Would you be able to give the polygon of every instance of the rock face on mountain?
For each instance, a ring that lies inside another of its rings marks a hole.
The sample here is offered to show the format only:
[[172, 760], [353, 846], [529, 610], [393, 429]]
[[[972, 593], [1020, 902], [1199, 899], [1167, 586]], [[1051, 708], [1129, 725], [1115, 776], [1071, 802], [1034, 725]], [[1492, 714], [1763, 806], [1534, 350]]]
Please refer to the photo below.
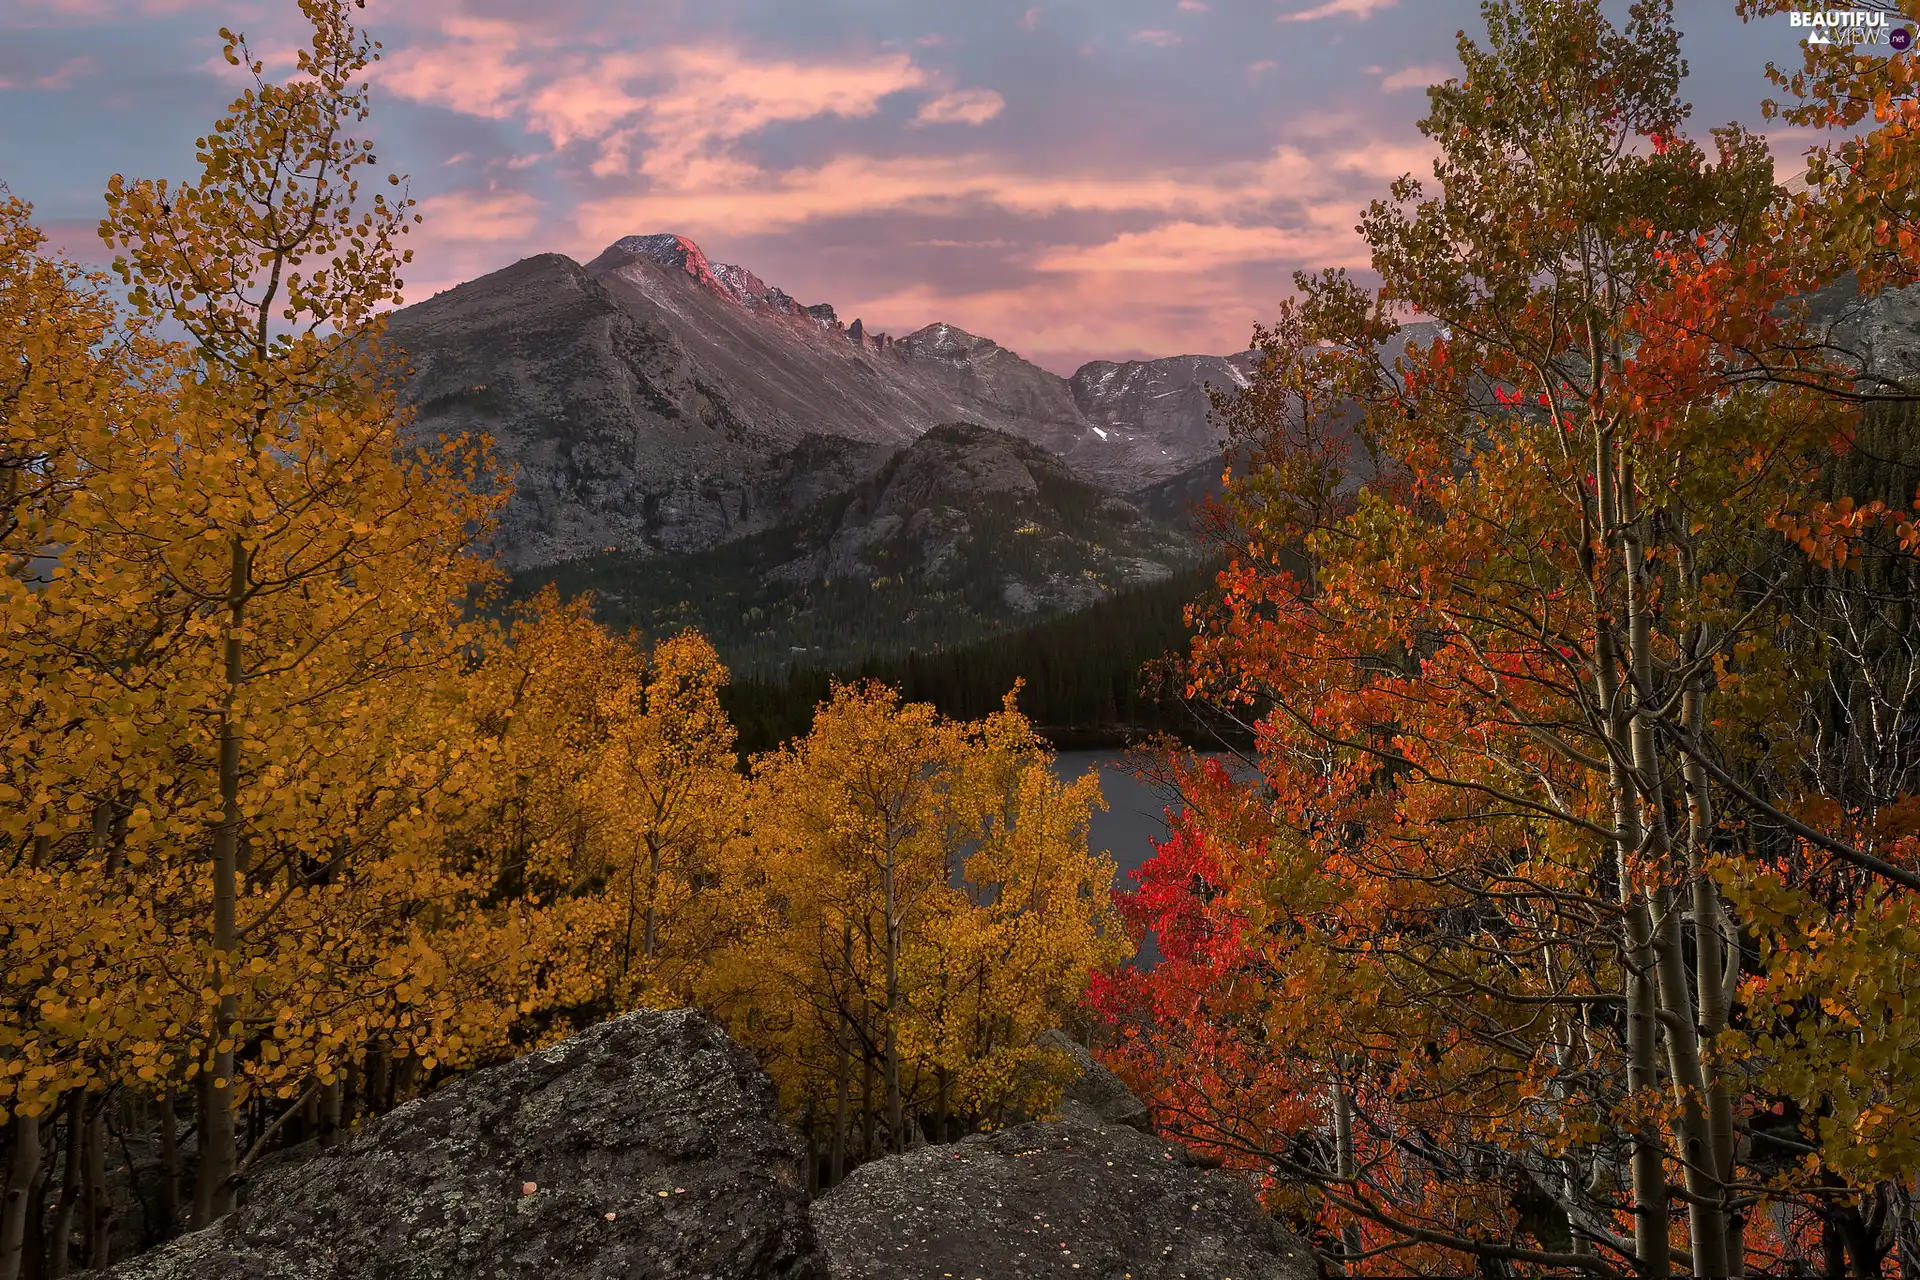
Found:
[[701, 1013], [681, 1010], [630, 1014], [498, 1068], [480, 1071], [386, 1116], [332, 1151], [281, 1164], [254, 1178], [243, 1206], [217, 1224], [110, 1269], [117, 1280], [520, 1280], [526, 1277], [684, 1277], [688, 1280], [814, 1280], [823, 1275], [807, 1214], [802, 1142], [779, 1121], [773, 1086], [750, 1056]]
[[1248, 385], [1254, 365], [1254, 355], [1243, 353], [1231, 357], [1189, 356], [1120, 363], [1098, 361], [1082, 366], [1070, 380], [1071, 393], [1091, 428], [1066, 455], [1071, 465], [1088, 466], [1103, 455], [1121, 454], [1137, 480], [1127, 488], [1134, 492], [1219, 455], [1221, 431], [1211, 423], [1209, 388], [1229, 392]]
[[965, 1277], [969, 1280], [1121, 1280], [1308, 1280], [1319, 1273], [1310, 1250], [1267, 1218], [1240, 1175], [1197, 1165], [1181, 1147], [1103, 1120], [1091, 1108], [1069, 1100], [1060, 1121], [1027, 1123], [865, 1164], [813, 1204], [812, 1216], [831, 1280], [896, 1280], [901, 1277]]
[[778, 668], [802, 655], [807, 663], [856, 661], [870, 654], [957, 645], [1024, 622], [1082, 607], [1116, 591], [1166, 579], [1195, 563], [1197, 551], [1190, 539], [1106, 490], [1078, 478], [1058, 456], [1000, 430], [965, 424], [945, 424], [930, 430], [848, 491], [822, 501], [800, 518], [702, 553], [644, 558], [609, 552], [551, 570], [522, 575], [523, 590], [552, 579], [567, 593], [591, 589], [603, 620], [658, 634], [698, 626], [738, 671]]
[[1123, 493], [1176, 473], [1212, 448], [1201, 381], [1232, 382], [1237, 364], [1208, 356], [1090, 368], [1070, 382], [977, 335], [939, 323], [897, 339], [842, 322], [830, 304], [805, 305], [743, 267], [714, 263], [685, 236], [626, 236], [584, 267], [555, 253], [531, 258], [394, 313], [388, 330], [415, 370], [404, 388], [420, 434], [485, 432], [517, 482], [496, 543], [501, 559], [514, 569], [549, 565], [614, 548], [640, 555], [696, 550], [752, 534], [792, 517], [813, 497], [850, 488], [887, 456], [941, 423], [966, 421], [1008, 432], [1065, 458], [1081, 477]]
[[1056, 456], [1007, 434], [968, 424], [948, 424], [933, 429], [855, 489], [832, 517], [830, 531], [775, 573], [793, 582], [900, 575], [934, 588], [962, 587], [988, 573], [1001, 574], [1000, 592], [1016, 613], [1052, 612], [1090, 602], [1113, 590], [1167, 578], [1191, 556], [1185, 544], [1126, 502], [1081, 481]]
[[1871, 377], [1904, 381], [1920, 378], [1920, 285], [1892, 289], [1870, 298], [1860, 296], [1856, 279], [1849, 275], [1807, 298], [1809, 320], [1823, 329], [1825, 338], [1835, 349], [1832, 354]]
[[498, 461], [514, 473], [516, 492], [503, 517], [497, 548], [509, 568], [551, 563], [615, 546], [646, 554], [703, 547], [784, 519], [823, 494], [843, 490], [891, 452], [867, 435], [809, 433], [776, 420], [772, 429], [740, 416], [736, 392], [690, 352], [666, 317], [624, 303], [603, 283], [561, 255], [541, 255], [402, 310], [390, 319], [389, 332], [414, 367], [406, 389], [420, 435], [484, 433], [493, 439]]

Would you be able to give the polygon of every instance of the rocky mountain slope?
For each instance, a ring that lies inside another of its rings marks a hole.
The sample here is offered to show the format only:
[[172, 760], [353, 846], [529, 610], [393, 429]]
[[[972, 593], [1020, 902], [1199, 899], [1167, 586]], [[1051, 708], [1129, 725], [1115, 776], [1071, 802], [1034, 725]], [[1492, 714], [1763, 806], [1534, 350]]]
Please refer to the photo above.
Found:
[[711, 637], [738, 670], [856, 661], [876, 653], [946, 647], [1074, 609], [1129, 587], [1163, 580], [1196, 562], [1191, 539], [1074, 473], [1056, 455], [1007, 432], [965, 424], [945, 424], [930, 430], [851, 489], [817, 504], [802, 516], [732, 543], [691, 554], [646, 557], [615, 551], [520, 574], [523, 591], [552, 580], [567, 594], [591, 589], [603, 620], [659, 633], [692, 624]]
[[517, 482], [495, 549], [511, 568], [544, 566], [616, 549], [635, 556], [694, 551], [766, 530], [869, 475], [890, 455], [941, 423], [966, 422], [1007, 432], [1055, 453], [1083, 478], [1122, 493], [1152, 484], [1201, 461], [1216, 448], [1204, 387], [1245, 381], [1246, 359], [1190, 356], [1147, 362], [1090, 364], [1065, 380], [987, 339], [941, 323], [896, 339], [840, 320], [830, 304], [804, 305], [743, 267], [713, 263], [684, 236], [651, 235], [622, 238], [585, 266], [555, 253], [531, 258], [394, 313], [388, 331], [413, 368], [404, 388], [421, 434], [485, 432]]

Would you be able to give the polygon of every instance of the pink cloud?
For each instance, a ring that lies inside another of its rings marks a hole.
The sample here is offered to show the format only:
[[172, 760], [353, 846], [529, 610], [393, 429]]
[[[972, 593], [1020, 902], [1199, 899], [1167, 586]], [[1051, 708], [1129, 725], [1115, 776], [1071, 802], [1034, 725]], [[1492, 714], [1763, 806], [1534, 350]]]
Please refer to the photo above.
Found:
[[1317, 20], [1332, 17], [1350, 17], [1366, 19], [1376, 12], [1393, 6], [1398, 0], [1323, 0], [1323, 2], [1305, 10], [1281, 14], [1276, 21], [1296, 22]]
[[1017, 24], [1023, 29], [1030, 31], [1036, 29], [1043, 12], [1040, 7], [1032, 7], [1025, 11]]
[[1190, 13], [1203, 14], [1210, 12], [1210, 5], [1204, 0], [1179, 0], [1177, 7], [1180, 11]]
[[436, 239], [490, 242], [511, 242], [527, 237], [538, 224], [542, 210], [539, 200], [527, 192], [484, 192], [450, 191], [420, 202], [419, 210]]
[[[385, 84], [402, 97], [485, 118], [516, 120], [563, 148], [582, 141], [595, 144], [592, 171], [603, 178], [637, 172], [674, 184], [740, 177], [745, 171], [731, 153], [736, 143], [769, 125], [832, 116], [871, 116], [891, 94], [931, 87], [935, 78], [903, 52], [813, 62], [757, 57], [724, 42], [672, 45], [627, 51], [561, 53], [527, 41], [510, 24], [456, 21], [445, 24], [445, 43], [415, 45], [380, 74]], [[941, 118], [978, 122], [989, 103], [984, 90], [948, 94]]]
[[514, 60], [524, 45], [519, 29], [510, 23], [454, 17], [444, 22], [441, 33], [446, 39], [441, 44], [420, 43], [391, 54], [374, 68], [374, 78], [402, 97], [470, 115], [496, 119], [508, 117], [525, 92], [531, 74], [526, 65]]
[[98, 20], [124, 18], [131, 14], [142, 16], [167, 16], [198, 9], [231, 9], [217, 0], [14, 0], [15, 5], [26, 14], [39, 13], [63, 19]]
[[924, 103], [915, 116], [915, 124], [958, 123], [972, 125], [982, 124], [998, 116], [1005, 108], [1005, 100], [999, 93], [992, 90], [976, 88], [959, 90], [943, 94]]
[[1426, 87], [1443, 82], [1454, 74], [1454, 69], [1446, 64], [1433, 63], [1407, 67], [1385, 76], [1381, 84], [1382, 90], [1387, 92]]
[[1170, 47], [1182, 43], [1182, 37], [1170, 31], [1159, 29], [1135, 31], [1131, 37], [1134, 42], [1162, 47]]
[[[843, 155], [817, 167], [732, 175], [714, 184], [691, 181], [591, 199], [578, 208], [581, 243], [595, 247], [637, 229], [674, 228], [690, 234], [763, 235], [798, 229], [807, 223], [845, 216], [896, 213], [933, 215], [982, 206], [1020, 217], [1047, 217], [1064, 213], [1120, 214], [1213, 223], [1243, 223], [1266, 215], [1276, 202], [1326, 205], [1348, 222], [1383, 180], [1420, 166], [1430, 153], [1423, 145], [1382, 145], [1315, 156], [1295, 146], [1282, 146], [1261, 160], [1228, 162], [1200, 168], [1141, 167], [1123, 172], [1029, 172], [987, 154], [887, 157]], [[1303, 128], [1334, 135], [1343, 127], [1338, 120], [1302, 117]]]
[[1123, 234], [1096, 246], [1055, 249], [1033, 263], [1037, 271], [1195, 275], [1245, 263], [1311, 261], [1323, 266], [1365, 266], [1366, 252], [1352, 226], [1353, 209], [1343, 205], [1327, 211], [1331, 218], [1291, 227], [1231, 225], [1175, 221], [1147, 231]]
[[14, 77], [0, 76], [0, 90], [26, 89], [41, 90], [61, 90], [71, 87], [76, 81], [95, 74], [96, 64], [90, 56], [81, 55], [66, 60], [62, 65], [53, 71], [38, 77]]
[[1250, 64], [1246, 67], [1245, 72], [1249, 80], [1256, 80], [1267, 73], [1277, 69], [1278, 63], [1272, 60], [1261, 60]]

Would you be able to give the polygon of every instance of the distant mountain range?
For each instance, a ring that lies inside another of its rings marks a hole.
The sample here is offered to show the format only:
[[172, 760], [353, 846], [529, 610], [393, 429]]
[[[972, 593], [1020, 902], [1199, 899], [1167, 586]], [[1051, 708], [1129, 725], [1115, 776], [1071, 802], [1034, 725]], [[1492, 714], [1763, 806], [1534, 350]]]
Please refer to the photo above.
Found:
[[396, 312], [388, 330], [414, 367], [407, 389], [420, 433], [485, 430], [517, 481], [495, 548], [508, 567], [526, 571], [613, 553], [636, 558], [701, 551], [783, 525], [822, 501], [847, 493], [938, 424], [965, 423], [994, 429], [1050, 451], [1078, 478], [1121, 495], [1143, 491], [1218, 456], [1205, 388], [1245, 385], [1253, 357], [1182, 356], [1143, 362], [1093, 362], [1063, 379], [987, 339], [942, 323], [896, 338], [841, 321], [830, 304], [804, 305], [743, 267], [712, 263], [693, 241], [673, 234], [622, 238], [584, 266], [556, 253], [530, 258]]
[[[405, 389], [419, 433], [485, 431], [516, 482], [492, 550], [526, 591], [547, 580], [598, 593], [603, 616], [653, 629], [697, 623], [716, 637], [731, 660], [762, 667], [802, 656], [809, 665], [957, 644], [1081, 607], [1127, 586], [1166, 580], [1196, 563], [1188, 512], [1219, 485], [1221, 458], [1206, 389], [1244, 387], [1255, 365], [1252, 353], [1087, 364], [1063, 379], [984, 337], [938, 322], [896, 339], [841, 320], [830, 304], [805, 305], [740, 265], [715, 264], [688, 238], [668, 234], [624, 237], [584, 266], [557, 253], [535, 256], [394, 313], [388, 330], [413, 367]], [[1809, 300], [1815, 315], [1868, 366], [1909, 377], [1920, 369], [1920, 289], [1862, 302], [1846, 282]], [[1384, 361], [1434, 327], [1416, 323], [1387, 343]]]

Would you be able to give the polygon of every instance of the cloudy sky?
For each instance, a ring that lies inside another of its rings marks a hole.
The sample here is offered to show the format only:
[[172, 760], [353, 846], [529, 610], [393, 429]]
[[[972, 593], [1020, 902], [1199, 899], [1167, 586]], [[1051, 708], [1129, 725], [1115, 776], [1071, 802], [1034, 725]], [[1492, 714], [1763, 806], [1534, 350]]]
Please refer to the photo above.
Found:
[[[369, 0], [363, 23], [385, 44], [371, 125], [385, 166], [407, 172], [425, 215], [407, 291], [414, 299], [540, 251], [586, 259], [623, 234], [673, 230], [697, 240], [715, 261], [741, 262], [805, 302], [832, 301], [843, 318], [899, 334], [939, 319], [979, 332], [1063, 373], [1086, 359], [1235, 350], [1286, 291], [1294, 268], [1365, 263], [1352, 224], [1391, 178], [1429, 163], [1417, 129], [1427, 83], [1451, 74], [1455, 31], [1478, 26], [1476, 0]], [[0, 176], [69, 250], [89, 257], [107, 176], [188, 176], [193, 140], [236, 89], [215, 31], [224, 24], [246, 33], [270, 63], [286, 64], [300, 35], [293, 0], [0, 0]], [[1765, 61], [1797, 55], [1786, 22], [1743, 28], [1731, 0], [1678, 0], [1698, 124], [1758, 120]], [[1807, 140], [1778, 136], [1775, 152], [1789, 165]]]

